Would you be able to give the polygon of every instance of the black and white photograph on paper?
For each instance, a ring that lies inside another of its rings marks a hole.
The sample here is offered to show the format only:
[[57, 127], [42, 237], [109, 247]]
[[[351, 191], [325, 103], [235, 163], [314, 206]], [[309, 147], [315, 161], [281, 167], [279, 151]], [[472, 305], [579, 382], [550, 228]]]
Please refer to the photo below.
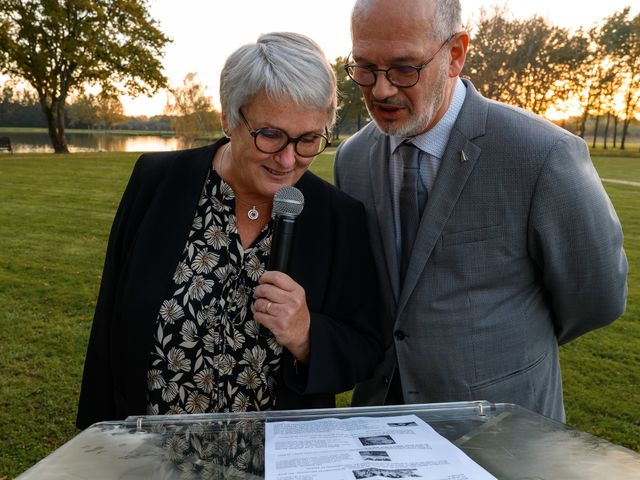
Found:
[[363, 460], [368, 461], [392, 461], [387, 451], [379, 450], [368, 450], [366, 451], [358, 451]]
[[385, 478], [418, 478], [422, 476], [417, 473], [417, 469], [397, 469], [391, 470], [376, 468], [367, 468], [363, 469], [353, 470], [354, 479], [364, 479], [376, 477]]
[[387, 445], [396, 443], [394, 439], [389, 435], [374, 435], [376, 436], [358, 437], [363, 446], [380, 445]]

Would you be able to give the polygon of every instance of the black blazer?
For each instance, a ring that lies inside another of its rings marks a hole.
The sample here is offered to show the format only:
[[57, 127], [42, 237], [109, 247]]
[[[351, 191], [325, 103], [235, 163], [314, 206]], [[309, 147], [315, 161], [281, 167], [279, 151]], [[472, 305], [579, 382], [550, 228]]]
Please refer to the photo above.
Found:
[[[172, 276], [184, 246], [214, 153], [226, 140], [222, 140], [213, 145], [191, 150], [143, 154], [136, 164], [115, 217], [108, 244], [103, 275], [86, 357], [76, 425], [81, 429], [99, 421], [123, 419], [131, 415], [144, 415], [146, 411], [146, 378], [152, 342], [152, 333], [161, 303], [169, 292]], [[355, 383], [368, 378], [381, 355], [377, 314], [378, 283], [369, 245], [363, 205], [308, 171], [296, 185], [305, 196], [305, 208], [297, 219], [290, 274], [305, 290], [307, 303], [311, 314], [309, 366], [296, 372], [292, 355], [285, 349], [276, 399], [278, 409], [335, 407], [334, 394], [352, 388]]]

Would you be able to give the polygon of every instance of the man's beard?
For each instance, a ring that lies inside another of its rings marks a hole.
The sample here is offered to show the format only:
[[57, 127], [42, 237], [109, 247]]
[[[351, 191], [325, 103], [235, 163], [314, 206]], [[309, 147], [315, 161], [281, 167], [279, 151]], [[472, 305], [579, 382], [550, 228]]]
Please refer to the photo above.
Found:
[[[384, 134], [401, 137], [412, 137], [423, 133], [431, 123], [437, 111], [444, 100], [446, 83], [448, 79], [448, 63], [443, 60], [438, 64], [439, 68], [437, 79], [432, 89], [433, 94], [426, 109], [420, 115], [410, 117], [406, 123], [402, 125], [396, 125], [395, 123], [381, 124], [376, 121], [370, 110], [368, 105], [366, 105], [370, 116], [375, 122], [378, 127]], [[401, 103], [392, 99], [385, 99], [385, 103], [398, 104], [408, 109], [409, 113], [412, 114], [412, 107], [403, 102]]]

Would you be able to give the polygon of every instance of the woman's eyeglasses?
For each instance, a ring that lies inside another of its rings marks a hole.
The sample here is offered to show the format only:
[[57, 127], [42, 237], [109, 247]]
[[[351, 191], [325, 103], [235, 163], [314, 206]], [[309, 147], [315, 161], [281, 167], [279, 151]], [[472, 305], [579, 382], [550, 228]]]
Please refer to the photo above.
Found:
[[242, 119], [250, 134], [254, 139], [254, 143], [257, 149], [263, 153], [272, 154], [277, 153], [285, 149], [289, 143], [293, 143], [296, 154], [302, 157], [313, 157], [323, 152], [330, 143], [328, 131], [325, 126], [325, 135], [309, 132], [294, 138], [290, 137], [287, 133], [280, 129], [264, 127], [254, 130], [249, 124], [241, 110], [239, 112]]

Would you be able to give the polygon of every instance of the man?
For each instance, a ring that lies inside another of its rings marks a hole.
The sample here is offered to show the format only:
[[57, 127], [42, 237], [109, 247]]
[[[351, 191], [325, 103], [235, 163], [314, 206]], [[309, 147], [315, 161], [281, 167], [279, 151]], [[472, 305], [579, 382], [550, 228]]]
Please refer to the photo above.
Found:
[[338, 187], [362, 201], [368, 207], [368, 225], [382, 285], [388, 351], [373, 377], [355, 388], [352, 404], [363, 405], [475, 400], [515, 403], [564, 422], [564, 414], [558, 345], [611, 322], [625, 311], [627, 266], [619, 221], [598, 177], [583, 141], [535, 115], [481, 97], [469, 81], [460, 79], [470, 37], [462, 28], [459, 0], [357, 0], [352, 16], [352, 53], [347, 72], [360, 87], [373, 122], [341, 145], [336, 155], [335, 178]]

